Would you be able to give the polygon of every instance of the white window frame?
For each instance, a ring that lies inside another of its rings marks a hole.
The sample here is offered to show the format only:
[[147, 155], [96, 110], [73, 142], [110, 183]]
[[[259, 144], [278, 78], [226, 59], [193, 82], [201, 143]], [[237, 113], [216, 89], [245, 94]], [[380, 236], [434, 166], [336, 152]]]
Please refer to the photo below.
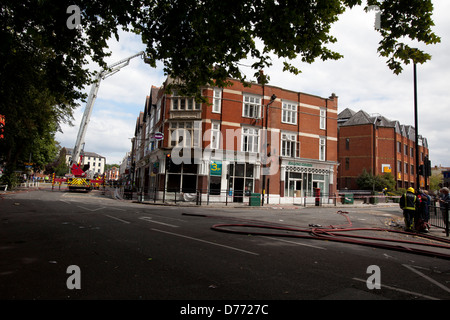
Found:
[[222, 95], [222, 90], [218, 88], [214, 88], [213, 93], [213, 99], [212, 112], [215, 113], [221, 113]]
[[284, 101], [283, 100], [282, 107], [282, 123], [297, 125], [297, 115], [298, 105], [296, 102]]
[[288, 157], [299, 157], [299, 146], [297, 142], [297, 135], [293, 133], [282, 132], [281, 135], [281, 156]]
[[220, 145], [220, 140], [221, 134], [220, 127], [220, 123], [216, 122], [212, 122], [211, 125], [211, 135], [210, 148], [213, 149], [219, 149]]
[[178, 92], [174, 91], [171, 100], [171, 110], [174, 111], [200, 111], [201, 109], [201, 103], [196, 102], [194, 97], [188, 97], [178, 96]]
[[161, 101], [160, 99], [157, 103], [156, 108], [155, 121], [155, 125], [159, 122], [161, 114]]
[[248, 94], [244, 94], [243, 98], [243, 102], [242, 117], [260, 119], [261, 117], [261, 96], [254, 95]]
[[320, 111], [320, 129], [321, 129], [325, 130], [326, 128], [326, 110], [325, 108], [321, 108]]
[[[175, 122], [170, 122], [169, 132], [170, 134], [170, 147], [182, 147], [193, 148], [201, 146], [201, 121], [179, 121]], [[182, 139], [180, 142], [180, 137]]]
[[320, 137], [319, 140], [319, 160], [321, 161], [325, 161], [326, 159], [326, 138], [322, 137]]
[[259, 151], [259, 129], [250, 127], [242, 127], [241, 132], [241, 151], [245, 152], [249, 152], [258, 153]]

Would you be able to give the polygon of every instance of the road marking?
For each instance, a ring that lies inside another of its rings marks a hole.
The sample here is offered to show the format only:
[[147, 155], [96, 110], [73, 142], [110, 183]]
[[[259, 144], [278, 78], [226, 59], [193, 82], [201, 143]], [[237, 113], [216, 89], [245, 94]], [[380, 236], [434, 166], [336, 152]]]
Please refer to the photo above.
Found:
[[275, 240], [292, 244], [303, 246], [310, 247], [318, 249], [327, 250], [326, 248], [313, 245], [312, 245], [301, 243], [296, 242], [283, 239], [273, 238], [274, 237], [263, 236], [263, 238], [272, 239], [270, 240]]
[[401, 264], [405, 267], [417, 274], [421, 276], [425, 279], [436, 285], [442, 289], [448, 292], [450, 292], [450, 289], [442, 284], [427, 276], [421, 272], [417, 270], [412, 266], [411, 265]]
[[79, 206], [76, 206], [85, 210], [91, 211], [94, 212], [92, 211], [97, 211], [105, 208], [106, 207], [101, 207], [94, 209], [92, 209], [77, 205]]
[[[388, 286], [383, 284], [382, 283], [381, 288], [385, 288], [400, 292], [409, 294], [411, 295], [420, 296], [427, 299], [434, 300], [440, 300], [440, 299], [433, 297], [410, 291], [394, 287]], [[362, 282], [367, 283], [367, 280], [357, 278], [353, 278], [353, 280], [361, 281]]]
[[237, 248], [208, 241], [183, 235], [179, 234], [152, 228], [153, 231], [155, 231], [172, 235], [184, 238], [209, 244], [237, 251], [253, 255], [257, 255], [258, 256], [260, 254], [252, 252]]
[[104, 214], [104, 216], [114, 219], [127, 224], [131, 224], [129, 223], [131, 222], [124, 220], [121, 219], [110, 215]]
[[140, 217], [139, 219], [149, 222], [163, 225], [173, 227], [175, 228], [179, 227], [179, 226], [171, 224], [161, 222], [152, 220], [152, 218], [150, 217]]
[[121, 211], [127, 211], [124, 209], [114, 207], [110, 207], [110, 209]]

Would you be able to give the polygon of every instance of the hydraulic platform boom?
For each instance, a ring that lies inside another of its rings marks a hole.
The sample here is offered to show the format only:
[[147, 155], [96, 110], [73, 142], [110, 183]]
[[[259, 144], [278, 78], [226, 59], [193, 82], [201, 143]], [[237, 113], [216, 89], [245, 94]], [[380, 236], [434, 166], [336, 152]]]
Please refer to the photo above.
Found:
[[71, 164], [71, 173], [74, 174], [72, 169], [75, 164], [78, 168], [81, 166], [81, 162], [79, 166], [78, 164], [84, 143], [85, 136], [95, 100], [96, 99], [101, 80], [113, 75], [118, 72], [122, 68], [128, 65], [131, 59], [140, 56], [145, 60], [145, 55], [143, 51], [142, 51], [134, 55], [110, 65], [99, 73], [98, 74], [94, 83], [91, 88], [91, 89], [84, 112], [81, 122], [74, 149], [73, 150]]

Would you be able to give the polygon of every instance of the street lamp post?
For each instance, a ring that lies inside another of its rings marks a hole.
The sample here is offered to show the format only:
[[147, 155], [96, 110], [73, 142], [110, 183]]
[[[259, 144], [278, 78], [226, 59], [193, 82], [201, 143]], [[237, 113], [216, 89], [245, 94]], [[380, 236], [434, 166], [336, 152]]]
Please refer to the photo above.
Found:
[[418, 116], [417, 95], [417, 71], [416, 62], [413, 62], [413, 66], [414, 86], [414, 107], [415, 129], [415, 157], [416, 179], [416, 190], [418, 190], [420, 186], [419, 162], [418, 135]]
[[[275, 100], [277, 98], [275, 94], [273, 94], [269, 102], [265, 107], [265, 132], [266, 148], [264, 156], [265, 159], [264, 168], [265, 169], [267, 165], [268, 153], [267, 148], [268, 150], [268, 131], [267, 133], [268, 125], [268, 111], [269, 107]], [[265, 170], [263, 170], [262, 190], [263, 192], [261, 201], [261, 205], [263, 206], [265, 197], [266, 190], [266, 179]]]

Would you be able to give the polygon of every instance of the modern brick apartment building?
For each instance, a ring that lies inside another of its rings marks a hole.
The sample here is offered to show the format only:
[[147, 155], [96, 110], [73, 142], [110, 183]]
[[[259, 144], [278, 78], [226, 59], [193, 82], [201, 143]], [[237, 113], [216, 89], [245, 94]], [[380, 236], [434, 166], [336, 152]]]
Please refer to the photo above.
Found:
[[192, 194], [200, 192], [203, 200], [214, 201], [247, 202], [252, 193], [266, 194], [265, 203], [274, 203], [314, 201], [313, 192], [319, 189], [325, 197], [336, 192], [337, 149], [337, 118], [338, 98], [334, 94], [325, 98], [268, 85], [253, 83], [248, 87], [233, 79], [228, 79], [232, 85], [225, 88], [203, 87], [201, 93], [209, 103], [199, 103], [192, 98], [179, 96], [176, 91], [169, 94], [165, 87], [172, 81], [169, 77], [161, 88], [153, 87], [146, 100], [145, 109], [138, 118], [132, 152], [132, 169], [136, 186], [150, 198], [173, 197], [175, 193]]
[[[358, 189], [356, 181], [358, 176], [365, 170], [374, 175], [389, 173], [393, 175], [397, 183], [397, 188], [416, 187], [415, 148], [415, 127], [401, 124], [397, 121], [391, 121], [380, 115], [370, 115], [363, 111], [356, 112], [347, 108], [338, 114], [338, 130], [339, 142], [338, 149], [340, 166], [338, 170], [338, 187], [342, 190], [346, 188], [352, 190]], [[425, 156], [429, 155], [427, 139], [419, 135], [419, 165], [424, 163]], [[421, 176], [420, 184], [424, 187], [424, 178]]]

